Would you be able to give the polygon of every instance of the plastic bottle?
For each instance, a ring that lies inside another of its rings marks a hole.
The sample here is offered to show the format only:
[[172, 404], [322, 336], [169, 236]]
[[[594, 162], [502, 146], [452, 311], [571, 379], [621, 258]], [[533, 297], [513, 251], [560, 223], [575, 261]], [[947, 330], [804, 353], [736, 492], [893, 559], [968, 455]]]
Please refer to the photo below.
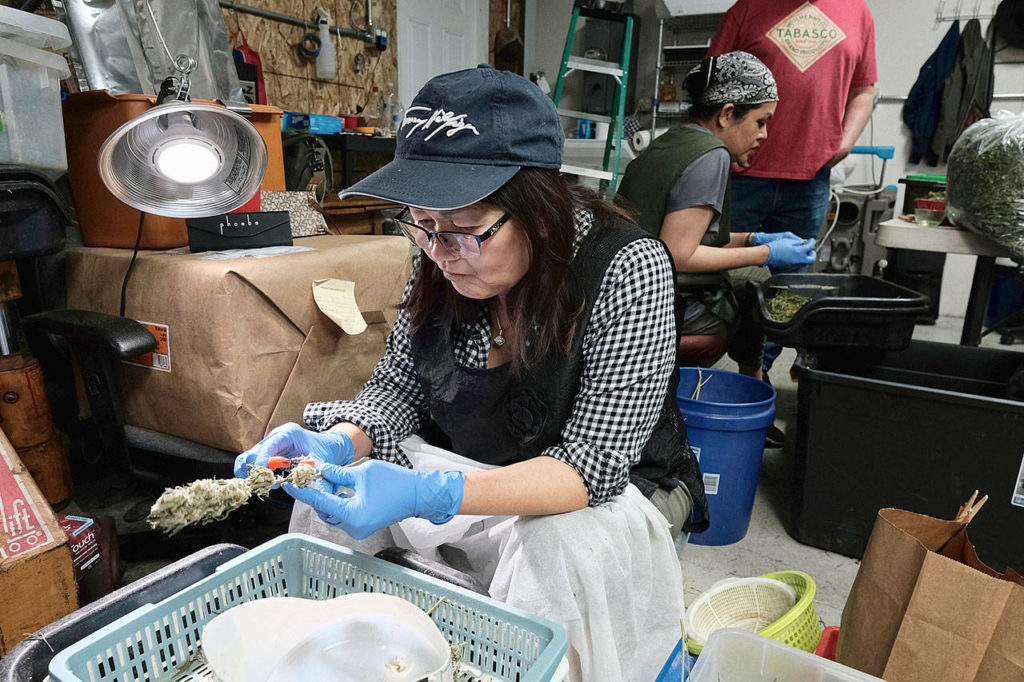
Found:
[[404, 108], [401, 103], [395, 90], [393, 83], [389, 83], [389, 94], [387, 100], [387, 115], [389, 119], [388, 124], [389, 134], [393, 136], [397, 135], [401, 127], [401, 123], [404, 116]]
[[371, 93], [365, 112], [366, 124], [379, 129], [384, 129], [385, 121], [386, 104], [377, 86], [373, 86]]
[[316, 59], [316, 72], [317, 78], [331, 80], [335, 78], [336, 68], [336, 55], [329, 24], [329, 16], [324, 9], [318, 8], [319, 19], [318, 23], [319, 35], [321, 42], [320, 51]]

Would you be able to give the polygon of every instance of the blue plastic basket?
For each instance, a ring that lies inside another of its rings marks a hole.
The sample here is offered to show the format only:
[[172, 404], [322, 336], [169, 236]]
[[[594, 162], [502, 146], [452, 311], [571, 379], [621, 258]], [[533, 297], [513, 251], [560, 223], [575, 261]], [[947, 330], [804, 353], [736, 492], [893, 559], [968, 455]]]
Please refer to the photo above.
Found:
[[54, 682], [96, 682], [171, 679], [180, 682], [216, 679], [207, 666], [195, 658], [206, 622], [235, 605], [259, 598], [287, 596], [326, 600], [353, 592], [377, 592], [402, 597], [426, 611], [445, 598], [430, 616], [450, 643], [465, 643], [460, 669], [468, 673], [468, 680], [537, 681], [553, 679], [568, 647], [568, 636], [560, 625], [420, 573], [301, 534], [287, 534], [266, 543], [221, 565], [214, 574], [156, 604], [147, 604], [61, 651], [50, 663], [49, 674]]

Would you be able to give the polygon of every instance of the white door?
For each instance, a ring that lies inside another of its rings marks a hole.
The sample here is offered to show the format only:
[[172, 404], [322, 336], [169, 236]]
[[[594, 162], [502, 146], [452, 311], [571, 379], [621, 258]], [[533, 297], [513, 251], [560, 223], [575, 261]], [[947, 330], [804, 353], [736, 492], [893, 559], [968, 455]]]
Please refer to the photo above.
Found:
[[408, 107], [416, 93], [431, 78], [439, 74], [472, 67], [488, 61], [488, 18], [489, 4], [487, 0], [397, 0], [397, 29], [396, 46], [398, 58], [399, 93], [403, 105]]

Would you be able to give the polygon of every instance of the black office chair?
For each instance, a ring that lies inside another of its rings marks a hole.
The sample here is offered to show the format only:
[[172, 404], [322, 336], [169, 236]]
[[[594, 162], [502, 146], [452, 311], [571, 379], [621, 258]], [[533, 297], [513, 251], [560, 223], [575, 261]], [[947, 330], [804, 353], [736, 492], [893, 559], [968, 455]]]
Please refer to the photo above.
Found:
[[[111, 493], [139, 500], [118, 519], [122, 531], [118, 535], [121, 556], [129, 560], [175, 558], [216, 542], [231, 541], [255, 545], [286, 531], [292, 499], [274, 490], [271, 502], [252, 501], [226, 519], [206, 526], [192, 526], [171, 538], [138, 524], [147, 518], [150, 507], [165, 487], [182, 484], [201, 478], [231, 478], [235, 453], [125, 423], [114, 370], [117, 363], [155, 349], [156, 341], [152, 334], [134, 319], [75, 309], [58, 309], [28, 315], [22, 320], [27, 342], [39, 361], [45, 375], [56, 424], [70, 438], [77, 476], [93, 477], [105, 474], [112, 476]], [[92, 413], [85, 419], [79, 418], [75, 377], [76, 366]]]
[[[64, 176], [55, 180], [25, 168], [0, 166], [0, 260], [17, 260], [22, 299], [0, 305], [0, 353], [22, 352], [26, 345], [40, 363], [55, 424], [69, 439], [74, 480], [79, 481], [111, 473], [119, 491], [141, 481], [155, 484], [150, 493], [152, 500], [143, 501], [132, 515], [142, 520], [162, 487], [209, 476], [229, 477], [236, 454], [125, 424], [114, 376], [115, 364], [153, 349], [157, 343], [149, 331], [132, 319], [66, 308], [65, 257], [67, 247], [81, 245], [73, 214], [71, 195]], [[185, 550], [219, 541], [208, 528], [184, 547], [152, 536], [146, 553], [182, 554]], [[75, 376], [77, 366], [92, 416], [80, 419]]]

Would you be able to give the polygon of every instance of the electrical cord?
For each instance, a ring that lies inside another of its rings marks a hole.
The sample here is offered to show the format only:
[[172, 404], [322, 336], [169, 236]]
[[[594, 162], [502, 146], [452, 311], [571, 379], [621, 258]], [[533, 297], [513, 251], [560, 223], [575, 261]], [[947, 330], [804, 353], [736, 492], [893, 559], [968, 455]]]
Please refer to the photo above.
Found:
[[[874, 186], [880, 186], [880, 180], [876, 180], [875, 171], [875, 157], [872, 153], [870, 161], [872, 184]], [[869, 145], [874, 148], [874, 130], [873, 111], [872, 114], [869, 118]]]
[[836, 208], [835, 206], [834, 216], [831, 224], [826, 232], [818, 241], [813, 251], [817, 254], [823, 245], [827, 243], [828, 238], [834, 229], [838, 222], [840, 200], [837, 192], [830, 186], [829, 193], [829, 204], [831, 205], [834, 199]]
[[350, 27], [356, 30], [364, 32], [369, 32], [371, 27], [367, 24], [363, 24], [357, 25], [353, 16], [353, 12], [358, 1], [359, 0], [351, 0], [349, 7], [349, 21]]
[[302, 37], [300, 42], [296, 45], [301, 57], [312, 60], [316, 59], [320, 54], [322, 47], [322, 42], [319, 35], [307, 31]]
[[880, 187], [870, 190], [858, 190], [843, 186], [843, 185], [836, 186], [842, 189], [846, 193], [861, 195], [866, 196], [871, 196], [880, 193], [885, 190], [885, 187]]
[[[177, 59], [171, 53], [165, 41], [149, 0], [145, 0], [145, 4], [153, 24], [154, 30], [170, 62], [173, 67], [180, 68]], [[196, 28], [193, 49], [193, 55], [190, 59], [192, 65], [196, 64], [199, 55], [200, 29], [199, 0], [195, 0]]]
[[140, 249], [144, 220], [146, 213], [140, 210], [140, 216], [136, 242], [130, 262], [123, 279], [120, 296], [120, 316], [125, 317], [126, 301], [126, 293], [128, 282], [130, 278], [136, 261], [137, 255]]
[[378, 51], [375, 63], [368, 76], [367, 81], [370, 85], [366, 89], [366, 95], [364, 103], [359, 111], [364, 111], [369, 104], [372, 93], [373, 81], [373, 77], [381, 60], [381, 52]]

